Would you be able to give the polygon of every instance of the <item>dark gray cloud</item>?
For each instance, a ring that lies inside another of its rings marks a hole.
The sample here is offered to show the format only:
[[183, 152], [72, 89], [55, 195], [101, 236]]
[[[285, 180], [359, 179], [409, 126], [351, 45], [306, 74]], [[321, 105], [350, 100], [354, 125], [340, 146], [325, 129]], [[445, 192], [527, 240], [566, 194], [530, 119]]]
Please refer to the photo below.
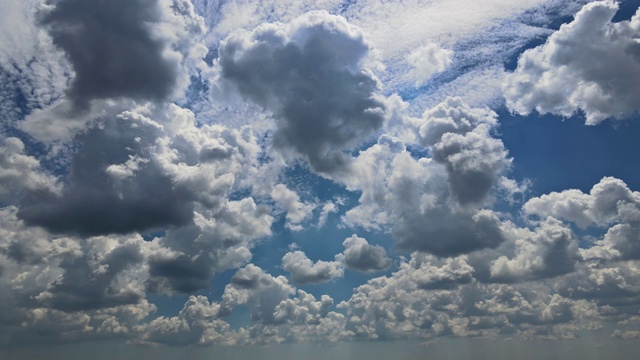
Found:
[[151, 25], [162, 21], [162, 10], [158, 0], [51, 0], [52, 9], [44, 13], [40, 22], [47, 27], [55, 45], [64, 50], [73, 66], [75, 76], [67, 93], [77, 107], [85, 107], [94, 99], [127, 97], [144, 100], [157, 100], [165, 98], [173, 91], [179, 74], [178, 63], [173, 59], [165, 57], [163, 53], [167, 45], [165, 41], [152, 34]]
[[392, 262], [388, 256], [384, 247], [377, 245], [370, 245], [366, 239], [354, 235], [344, 240], [343, 245], [345, 249], [339, 259], [348, 268], [363, 272], [380, 271], [388, 268]]
[[74, 311], [113, 307], [121, 305], [136, 304], [144, 298], [144, 294], [138, 289], [127, 289], [126, 280], [122, 281], [118, 284], [118, 276], [122, 276], [130, 267], [140, 268], [145, 257], [138, 243], [124, 244], [105, 254], [98, 255], [105, 257], [99, 262], [102, 269], [98, 270], [91, 266], [90, 262], [96, 260], [90, 258], [93, 249], [86, 249], [83, 256], [63, 261], [59, 267], [64, 270], [64, 274], [50, 285], [46, 291], [38, 296], [38, 302], [49, 308], [71, 312]]
[[362, 64], [371, 48], [360, 32], [348, 25], [344, 19], [321, 12], [313, 12], [299, 18], [287, 25], [264, 25], [249, 33], [232, 35], [223, 42], [219, 51], [219, 61], [222, 77], [235, 86], [242, 95], [272, 112], [277, 119], [277, 128], [273, 137], [274, 146], [284, 152], [294, 151], [307, 159], [314, 170], [329, 173], [344, 171], [351, 158], [343, 151], [349, 149], [383, 124], [385, 105], [378, 97], [378, 81]]
[[[25, 201], [20, 208], [19, 217], [30, 224], [44, 227], [55, 233], [74, 233], [82, 235], [93, 235], [142, 231], [154, 227], [170, 225], [183, 225], [191, 221], [193, 214], [193, 197], [188, 191], [176, 187], [172, 180], [156, 161], [149, 160], [151, 155], [149, 147], [160, 133], [158, 128], [142, 121], [123, 119], [114, 116], [80, 135], [75, 139], [81, 146], [73, 156], [67, 185], [61, 196], [35, 196]], [[145, 159], [128, 167], [123, 165], [123, 170], [129, 170], [131, 176], [118, 176], [117, 172], [107, 170], [114, 164], [123, 164], [136, 159]]]
[[153, 259], [149, 261], [149, 278], [146, 283], [147, 290], [156, 293], [162, 292], [162, 290], [166, 288], [178, 293], [184, 293], [188, 294], [209, 287], [210, 280], [213, 275], [213, 271], [211, 261], [204, 256], [200, 256], [194, 259], [186, 255], [178, 255], [178, 257]]
[[501, 222], [495, 214], [489, 211], [483, 211], [476, 213], [456, 213], [446, 208], [439, 211], [431, 211], [425, 214], [408, 211], [397, 221], [392, 233], [400, 248], [408, 250], [418, 250], [445, 257], [455, 256], [486, 248], [495, 248], [506, 240], [501, 228]]

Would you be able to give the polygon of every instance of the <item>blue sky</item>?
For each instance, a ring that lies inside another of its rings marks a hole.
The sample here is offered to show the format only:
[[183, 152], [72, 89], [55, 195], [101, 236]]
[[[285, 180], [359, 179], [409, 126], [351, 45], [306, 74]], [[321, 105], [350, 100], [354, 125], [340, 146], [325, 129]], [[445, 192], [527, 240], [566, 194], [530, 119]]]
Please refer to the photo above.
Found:
[[638, 1], [510, 0], [317, 1], [191, 0], [9, 0], [0, 17], [0, 293], [0, 356], [10, 359], [109, 357], [114, 358], [312, 358], [389, 359], [427, 353], [434, 358], [633, 358], [640, 335], [640, 173], [635, 155], [639, 153], [640, 15]]

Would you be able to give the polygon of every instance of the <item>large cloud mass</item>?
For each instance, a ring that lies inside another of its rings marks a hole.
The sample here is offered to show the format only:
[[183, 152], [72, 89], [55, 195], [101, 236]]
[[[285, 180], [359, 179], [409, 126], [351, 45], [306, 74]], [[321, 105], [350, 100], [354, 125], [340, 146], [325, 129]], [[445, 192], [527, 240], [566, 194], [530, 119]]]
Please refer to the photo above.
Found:
[[512, 110], [522, 114], [527, 114], [534, 109], [541, 113], [551, 113], [569, 117], [579, 109], [585, 112], [587, 124], [596, 124], [607, 118], [625, 118], [640, 109], [640, 101], [636, 95], [640, 90], [640, 46], [637, 41], [640, 34], [640, 16], [637, 12], [630, 20], [613, 23], [612, 19], [618, 9], [618, 4], [612, 0], [594, 2], [587, 5], [577, 14], [572, 22], [561, 26], [559, 30], [550, 36], [545, 44], [525, 52], [519, 57], [517, 70], [508, 77], [504, 87], [507, 104]]
[[325, 12], [313, 12], [298, 18], [286, 25], [269, 24], [258, 27], [252, 32], [241, 32], [233, 34], [223, 42], [219, 50], [219, 62], [222, 77], [234, 85], [242, 95], [272, 112], [276, 118], [278, 126], [273, 136], [274, 145], [284, 153], [292, 151], [304, 156], [315, 170], [327, 173], [344, 171], [350, 157], [343, 152], [356, 145], [359, 141], [383, 124], [385, 105], [378, 94], [379, 82], [365, 66], [370, 47], [363, 34], [340, 17], [332, 16]]

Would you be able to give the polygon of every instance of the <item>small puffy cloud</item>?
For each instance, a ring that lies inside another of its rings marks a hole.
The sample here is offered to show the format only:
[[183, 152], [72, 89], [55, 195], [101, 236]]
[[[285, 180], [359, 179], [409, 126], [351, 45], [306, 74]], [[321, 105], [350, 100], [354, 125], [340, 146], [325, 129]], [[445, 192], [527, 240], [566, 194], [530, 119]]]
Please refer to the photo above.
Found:
[[23, 142], [17, 138], [11, 137], [4, 139], [4, 143], [0, 148], [0, 195], [5, 195], [11, 193], [19, 192], [23, 190], [32, 191], [37, 191], [39, 190], [55, 194], [60, 194], [61, 186], [53, 175], [48, 174], [41, 169], [40, 162], [35, 158], [25, 154], [25, 147]]
[[[181, 310], [179, 311], [178, 316], [170, 317], [166, 317], [162, 316], [154, 319], [148, 323], [134, 327], [137, 334], [136, 342], [146, 344], [158, 343], [173, 346], [184, 346], [194, 344], [201, 344], [212, 343], [211, 339], [212, 335], [221, 332], [228, 336], [233, 334], [229, 330], [230, 326], [225, 322], [218, 318], [220, 307], [218, 303], [210, 303], [206, 297], [192, 295], [188, 299]], [[222, 340], [215, 343], [225, 343]]]
[[518, 60], [518, 66], [514, 72], [509, 75], [504, 85], [504, 91], [508, 107], [513, 111], [523, 114], [528, 114], [534, 109], [541, 113], [551, 113], [569, 117], [579, 109], [585, 113], [587, 124], [594, 125], [608, 118], [624, 119], [640, 109], [640, 100], [634, 95], [640, 91], [640, 45], [637, 40], [640, 35], [640, 16], [637, 12], [630, 20], [613, 23], [612, 19], [618, 10], [617, 2], [610, 0], [588, 3], [576, 15], [572, 22], [564, 25], [547, 39], [546, 43], [533, 49], [525, 51]]
[[322, 227], [325, 225], [328, 218], [331, 213], [335, 213], [338, 212], [338, 206], [334, 203], [330, 201], [327, 201], [322, 207], [321, 212], [318, 218], [318, 227]]
[[382, 246], [369, 244], [366, 239], [354, 235], [344, 240], [343, 245], [345, 249], [339, 260], [342, 261], [347, 268], [363, 272], [368, 272], [384, 270], [388, 268], [391, 264], [391, 260], [387, 255], [386, 251]]
[[298, 250], [285, 254], [282, 260], [282, 265], [283, 269], [291, 274], [291, 279], [295, 282], [300, 284], [317, 283], [321, 283], [330, 281], [335, 278], [341, 278], [344, 274], [344, 270], [341, 263], [338, 261], [321, 261], [314, 262], [308, 258], [304, 252]]
[[313, 204], [306, 204], [300, 201], [299, 195], [294, 191], [289, 189], [283, 184], [277, 184], [272, 188], [270, 195], [277, 205], [286, 212], [286, 221], [285, 226], [291, 230], [298, 231], [303, 229], [302, 222], [310, 218], [315, 205]]
[[277, 127], [273, 135], [273, 145], [284, 154], [293, 153], [301, 155], [308, 160], [314, 170], [328, 174], [345, 171], [351, 158], [346, 152], [383, 125], [385, 104], [379, 94], [379, 82], [364, 64], [371, 47], [360, 31], [347, 23], [345, 19], [322, 12], [310, 12], [286, 24], [265, 24], [250, 32], [236, 32], [221, 43], [218, 62], [222, 78], [238, 90], [240, 94], [272, 112], [276, 120]]
[[640, 193], [630, 190], [622, 180], [611, 177], [604, 177], [598, 183], [594, 185], [589, 194], [573, 189], [560, 192], [554, 192], [528, 200], [523, 207], [525, 214], [543, 217], [551, 216], [568, 221], [574, 222], [581, 227], [585, 228], [589, 226], [604, 226], [616, 222], [633, 222], [640, 221]]
[[425, 83], [435, 74], [443, 71], [452, 63], [453, 51], [451, 50], [441, 48], [437, 43], [429, 43], [428, 44], [418, 47], [407, 55], [406, 60], [414, 69], [413, 72], [413, 76], [416, 80], [415, 85], [417, 88]]

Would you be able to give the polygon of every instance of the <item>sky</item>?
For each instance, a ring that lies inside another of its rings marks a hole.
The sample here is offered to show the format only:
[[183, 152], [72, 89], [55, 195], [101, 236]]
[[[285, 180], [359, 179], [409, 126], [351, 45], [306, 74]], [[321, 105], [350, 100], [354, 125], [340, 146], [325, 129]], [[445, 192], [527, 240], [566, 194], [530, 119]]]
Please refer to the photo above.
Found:
[[632, 359], [640, 349], [640, 141], [640, 0], [568, 0], [3, 0], [0, 15], [0, 358], [7, 359], [380, 359], [414, 358], [433, 359]]

